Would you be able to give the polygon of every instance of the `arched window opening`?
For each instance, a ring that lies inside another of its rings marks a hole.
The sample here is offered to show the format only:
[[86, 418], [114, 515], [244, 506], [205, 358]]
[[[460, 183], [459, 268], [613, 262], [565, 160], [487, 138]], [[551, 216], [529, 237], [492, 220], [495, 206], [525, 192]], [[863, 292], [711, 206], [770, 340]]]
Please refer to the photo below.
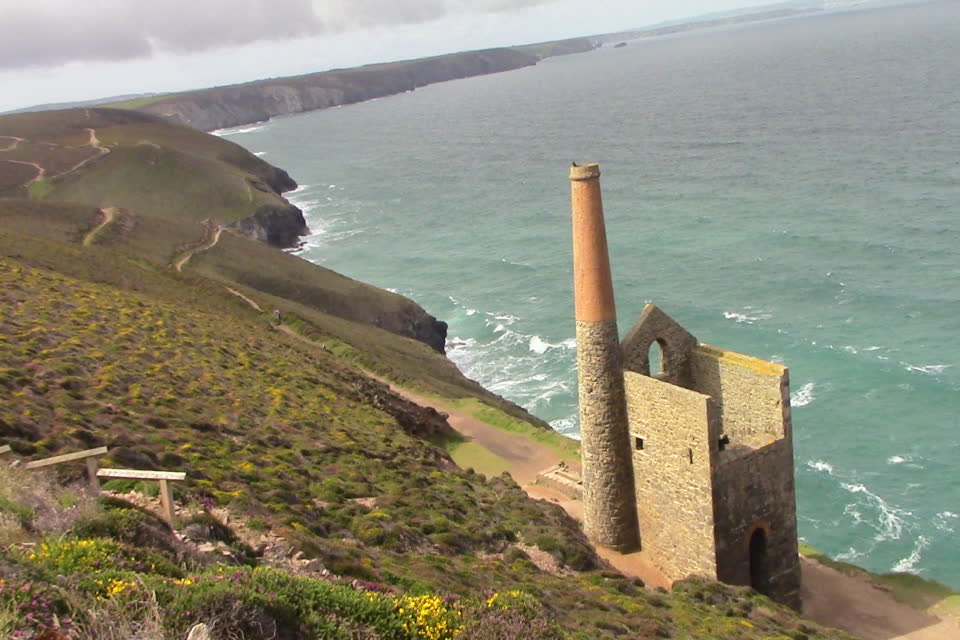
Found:
[[757, 527], [751, 535], [749, 546], [750, 568], [750, 584], [757, 591], [766, 595], [769, 595], [769, 566], [767, 536], [766, 531], [761, 527]]
[[665, 371], [665, 364], [664, 344], [659, 340], [654, 340], [650, 345], [648, 354], [649, 374], [655, 376]]

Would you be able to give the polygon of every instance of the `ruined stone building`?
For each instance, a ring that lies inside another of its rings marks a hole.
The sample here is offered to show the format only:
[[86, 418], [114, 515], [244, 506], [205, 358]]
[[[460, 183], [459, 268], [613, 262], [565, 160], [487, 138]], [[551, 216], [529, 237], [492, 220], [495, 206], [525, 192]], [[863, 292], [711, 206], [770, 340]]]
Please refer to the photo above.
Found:
[[[697, 573], [734, 585], [750, 585], [777, 601], [800, 608], [800, 586], [788, 372], [785, 366], [705, 345], [659, 309], [649, 304], [621, 344], [619, 340], [597, 165], [571, 167], [574, 252], [574, 273], [582, 463], [582, 489], [586, 534], [596, 543], [624, 552], [643, 550], [648, 560], [673, 581]], [[651, 371], [651, 352], [659, 351], [660, 371]]]

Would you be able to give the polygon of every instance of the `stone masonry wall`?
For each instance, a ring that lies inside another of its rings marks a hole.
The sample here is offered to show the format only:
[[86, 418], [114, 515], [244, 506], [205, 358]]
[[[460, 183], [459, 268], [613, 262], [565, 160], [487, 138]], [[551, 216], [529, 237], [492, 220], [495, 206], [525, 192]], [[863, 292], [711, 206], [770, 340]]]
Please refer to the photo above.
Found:
[[784, 436], [785, 419], [787, 407], [784, 403], [784, 388], [787, 378], [786, 367], [770, 362], [700, 344], [692, 351], [691, 358], [692, 388], [710, 396], [720, 409], [724, 435], [728, 436], [733, 446], [743, 445], [762, 446]]
[[[627, 370], [624, 374], [627, 399], [642, 549], [650, 554], [651, 560], [673, 581], [692, 574], [716, 577], [713, 504], [711, 491], [712, 461], [716, 454], [717, 414], [709, 396]], [[637, 438], [643, 438], [643, 448], [638, 450]]]
[[585, 532], [594, 542], [621, 551], [635, 550], [639, 545], [639, 532], [635, 502], [634, 486], [621, 364], [622, 359], [616, 322], [611, 320], [591, 322], [578, 321], [576, 325], [580, 420], [581, 428], [582, 478]]
[[751, 537], [757, 527], [763, 527], [767, 535], [767, 554], [769, 574], [769, 596], [777, 601], [799, 609], [800, 603], [800, 582], [792, 443], [787, 439], [782, 439], [745, 455], [726, 461], [724, 453], [720, 453], [720, 463], [716, 469], [713, 482], [717, 540], [717, 578], [725, 583], [751, 585], [749, 546]]

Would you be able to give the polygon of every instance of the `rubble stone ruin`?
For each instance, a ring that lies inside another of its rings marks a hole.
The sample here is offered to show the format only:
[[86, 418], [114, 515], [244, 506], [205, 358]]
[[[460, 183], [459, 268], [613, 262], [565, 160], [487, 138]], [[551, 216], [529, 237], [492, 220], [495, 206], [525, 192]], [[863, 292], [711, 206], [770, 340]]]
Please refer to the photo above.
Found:
[[[597, 164], [571, 167], [574, 277], [582, 464], [582, 490], [585, 532], [595, 543], [623, 552], [640, 551], [672, 581], [699, 574], [730, 584], [751, 586], [775, 600], [800, 609], [800, 584], [788, 372], [782, 365], [705, 345], [654, 305], [648, 305], [621, 344], [619, 340]], [[659, 364], [659, 370], [651, 371], [651, 361]]]

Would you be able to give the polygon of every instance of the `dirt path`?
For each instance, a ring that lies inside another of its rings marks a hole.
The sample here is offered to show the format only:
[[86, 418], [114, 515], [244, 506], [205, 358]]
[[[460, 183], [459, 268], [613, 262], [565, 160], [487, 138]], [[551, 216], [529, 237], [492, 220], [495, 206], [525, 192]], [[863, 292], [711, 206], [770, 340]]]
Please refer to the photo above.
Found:
[[174, 262], [173, 266], [178, 272], [182, 271], [182, 267], [186, 264], [193, 255], [210, 249], [216, 245], [219, 241], [221, 233], [226, 229], [221, 224], [213, 228], [209, 238], [204, 242], [198, 246], [185, 252], [181, 257]]
[[960, 626], [955, 619], [942, 619], [913, 608], [894, 599], [888, 591], [863, 577], [847, 575], [807, 558], [801, 559], [803, 585], [802, 592], [804, 615], [812, 620], [850, 632], [866, 640], [960, 640]]
[[448, 415], [448, 421], [455, 430], [468, 441], [478, 445], [506, 462], [509, 472], [516, 482], [525, 488], [535, 482], [537, 473], [558, 463], [561, 459], [560, 455], [551, 449], [523, 435], [507, 432], [490, 425], [454, 408], [439, 400], [425, 397], [397, 386], [376, 376], [372, 376], [388, 385], [393, 392], [421, 406], [431, 406], [438, 411]]
[[23, 187], [28, 188], [35, 183], [43, 179], [46, 175], [45, 169], [37, 163], [28, 161], [10, 160], [4, 160], [7, 162], [26, 165], [33, 167], [37, 170], [37, 175], [32, 179], [21, 185]]
[[0, 152], [13, 151], [19, 144], [19, 143], [24, 141], [25, 139], [14, 136], [0, 136], [0, 138], [4, 138], [12, 140], [7, 147], [0, 149]]
[[258, 303], [253, 300], [242, 293], [233, 289], [229, 287], [225, 287], [228, 292], [240, 298], [244, 301], [250, 306], [257, 311], [262, 313], [263, 309], [259, 305]]
[[101, 145], [96, 135], [95, 129], [91, 128], [85, 128], [89, 135], [87, 144], [97, 150], [98, 154], [85, 159], [57, 175], [56, 177], [62, 176], [77, 170], [89, 163], [102, 157], [110, 152], [109, 149]]
[[100, 212], [102, 219], [98, 225], [85, 235], [82, 242], [82, 246], [90, 246], [99, 232], [114, 220], [117, 209], [116, 207], [111, 206], [109, 207], [101, 208]]

